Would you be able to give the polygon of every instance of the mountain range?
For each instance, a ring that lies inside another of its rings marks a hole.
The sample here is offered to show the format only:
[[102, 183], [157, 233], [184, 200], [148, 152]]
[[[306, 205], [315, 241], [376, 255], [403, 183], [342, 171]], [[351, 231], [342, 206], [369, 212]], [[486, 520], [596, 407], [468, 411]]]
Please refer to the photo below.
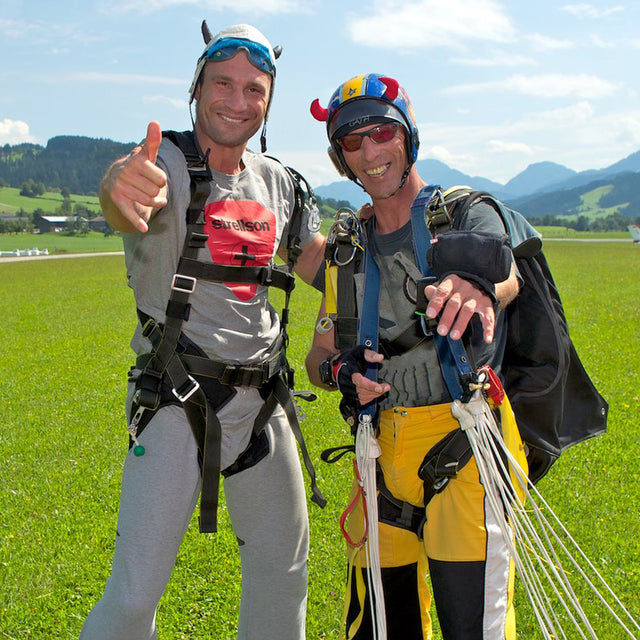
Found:
[[[528, 217], [563, 216], [585, 216], [590, 219], [616, 214], [629, 218], [640, 217], [640, 150], [603, 169], [577, 172], [554, 162], [541, 162], [533, 164], [504, 184], [478, 176], [470, 176], [434, 159], [419, 160], [416, 164], [419, 174], [426, 182], [439, 184], [445, 187], [464, 184], [476, 189], [488, 191]], [[66, 189], [75, 194], [95, 194], [100, 180], [107, 167], [113, 160], [129, 151], [134, 144], [77, 136], [58, 136], [50, 139], [45, 147], [29, 143], [0, 146], [0, 184], [19, 188], [28, 180], [41, 183], [49, 189]], [[370, 200], [363, 190], [353, 182], [343, 179], [327, 185], [314, 187], [315, 194], [323, 199], [349, 202], [354, 209]]]
[[[471, 176], [450, 167], [440, 161], [433, 159], [418, 160], [416, 166], [419, 174], [425, 182], [439, 184], [445, 187], [463, 184], [478, 190], [488, 191], [509, 205], [520, 210], [528, 217], [551, 215], [583, 215], [590, 210], [601, 214], [618, 212], [626, 217], [640, 216], [640, 150], [606, 168], [578, 172], [554, 162], [541, 162], [532, 164], [505, 184], [500, 183], [478, 176]], [[369, 200], [367, 194], [353, 182], [344, 179], [314, 188], [315, 193], [322, 198], [349, 201], [356, 209]], [[587, 200], [590, 206], [584, 206]]]

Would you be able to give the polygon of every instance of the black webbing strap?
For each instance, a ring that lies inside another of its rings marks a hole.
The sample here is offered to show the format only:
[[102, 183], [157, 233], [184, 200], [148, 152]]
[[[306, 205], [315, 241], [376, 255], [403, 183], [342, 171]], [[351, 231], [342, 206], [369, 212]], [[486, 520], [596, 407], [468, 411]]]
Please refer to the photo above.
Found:
[[304, 463], [310, 479], [310, 484], [312, 493], [311, 500], [323, 508], [327, 502], [318, 488], [316, 478], [316, 473], [310, 458], [299, 423], [295, 407], [290, 390], [283, 376], [276, 376], [273, 380], [273, 386], [271, 392], [284, 411], [287, 417], [292, 430], [300, 448]]
[[379, 464], [377, 470], [378, 508], [378, 520], [383, 523], [410, 531], [421, 537], [423, 528], [426, 521], [426, 506], [417, 506], [407, 502], [401, 501], [391, 494], [384, 481], [384, 477]]
[[354, 278], [359, 261], [355, 259], [356, 252], [352, 242], [337, 236], [334, 247], [327, 247], [327, 251], [331, 251], [333, 262], [338, 265], [336, 298], [337, 310], [337, 315], [334, 321], [336, 329], [336, 348], [343, 350], [350, 348], [358, 342], [358, 330], [359, 326], [355, 292]]
[[179, 263], [178, 272], [182, 275], [213, 282], [259, 284], [265, 286], [272, 286], [289, 293], [295, 288], [295, 278], [292, 274], [273, 265], [259, 266], [239, 266], [203, 263], [196, 260], [183, 257]]
[[436, 444], [426, 455], [418, 471], [418, 475], [424, 482], [424, 503], [426, 507], [434, 495], [443, 491], [450, 479], [454, 478], [472, 457], [472, 450], [466, 434], [462, 429], [458, 428], [452, 431]]
[[192, 402], [186, 402], [183, 406], [188, 420], [199, 446], [201, 458], [201, 489], [199, 523], [199, 529], [201, 533], [215, 533], [217, 529], [217, 512], [219, 497], [219, 490], [221, 467], [221, 445], [222, 429], [215, 410], [208, 402], [204, 408]]
[[383, 338], [379, 338], [378, 351], [388, 358], [403, 354], [423, 343], [425, 340], [433, 338], [433, 332], [427, 327], [427, 333], [425, 333], [425, 327], [427, 326], [421, 317], [418, 317], [408, 325], [397, 337], [392, 340], [388, 340]]

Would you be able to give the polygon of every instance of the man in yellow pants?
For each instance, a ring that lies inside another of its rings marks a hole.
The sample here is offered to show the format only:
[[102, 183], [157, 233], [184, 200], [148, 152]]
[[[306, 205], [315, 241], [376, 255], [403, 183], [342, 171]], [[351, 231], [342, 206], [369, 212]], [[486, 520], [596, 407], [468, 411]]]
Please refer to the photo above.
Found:
[[[418, 132], [409, 98], [395, 79], [371, 73], [346, 81], [334, 93], [326, 110], [316, 100], [311, 113], [327, 125], [331, 156], [339, 171], [357, 183], [371, 196], [372, 215], [364, 226], [363, 238], [354, 239], [353, 247], [363, 247], [362, 268], [354, 268], [352, 276], [358, 331], [353, 331], [353, 318], [342, 318], [336, 310], [335, 291], [327, 285], [306, 367], [312, 382], [327, 389], [339, 389], [343, 396], [341, 411], [355, 429], [359, 409], [371, 406], [381, 455], [378, 459], [379, 550], [388, 639], [409, 640], [431, 638], [429, 575], [440, 626], [445, 640], [500, 640], [516, 638], [512, 599], [514, 575], [508, 549], [486, 501], [474, 458], [468, 453], [452, 458], [458, 471], [449, 482], [435, 488], [427, 481], [440, 447], [449, 452], [450, 438], [461, 432], [450, 408], [454, 395], [437, 343], [459, 345], [466, 330], [474, 363], [499, 370], [506, 339], [501, 309], [519, 293], [512, 255], [504, 241], [505, 228], [496, 210], [485, 204], [474, 205], [456, 235], [460, 243], [433, 284], [424, 280], [412, 208], [427, 186], [417, 173]], [[376, 638], [363, 569], [366, 555], [358, 550], [365, 533], [363, 501], [357, 482], [353, 492], [354, 508], [344, 529], [352, 551], [345, 617], [347, 638]], [[372, 317], [379, 341], [361, 338]], [[416, 300], [423, 296], [425, 303], [421, 326], [415, 318]], [[369, 280], [370, 262], [379, 276]], [[352, 340], [340, 334], [349, 324]]]

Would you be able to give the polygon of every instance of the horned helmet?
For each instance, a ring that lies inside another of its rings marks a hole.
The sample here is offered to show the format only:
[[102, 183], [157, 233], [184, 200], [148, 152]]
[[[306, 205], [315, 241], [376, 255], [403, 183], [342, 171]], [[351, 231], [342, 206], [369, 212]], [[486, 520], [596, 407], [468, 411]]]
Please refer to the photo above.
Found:
[[321, 106], [318, 99], [314, 100], [311, 106], [311, 114], [319, 121], [327, 123], [327, 133], [330, 144], [328, 151], [329, 155], [339, 172], [359, 184], [359, 182], [345, 161], [342, 149], [336, 140], [354, 130], [370, 124], [386, 122], [397, 122], [404, 128], [408, 162], [402, 184], [418, 157], [419, 137], [412, 105], [406, 92], [394, 78], [374, 73], [357, 76], [341, 84], [332, 95], [327, 108]]
[[261, 137], [262, 152], [266, 151], [266, 123], [272, 99], [276, 74], [276, 62], [282, 51], [282, 46], [272, 47], [267, 38], [256, 28], [247, 24], [238, 24], [225, 28], [214, 36], [209, 29], [205, 21], [203, 21], [201, 28], [204, 41], [206, 46], [197, 63], [193, 79], [189, 89], [189, 103], [190, 109], [193, 102], [197, 86], [200, 81], [204, 67], [208, 61], [221, 61], [233, 57], [240, 50], [245, 52], [249, 60], [255, 67], [271, 76], [271, 84]]

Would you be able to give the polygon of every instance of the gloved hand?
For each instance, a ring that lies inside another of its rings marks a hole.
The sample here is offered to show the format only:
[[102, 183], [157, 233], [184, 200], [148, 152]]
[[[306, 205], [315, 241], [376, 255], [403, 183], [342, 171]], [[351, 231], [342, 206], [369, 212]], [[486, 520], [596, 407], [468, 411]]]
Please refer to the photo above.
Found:
[[338, 358], [334, 359], [333, 370], [333, 375], [338, 389], [347, 403], [356, 405], [356, 407], [360, 406], [357, 390], [352, 378], [354, 373], [359, 373], [363, 375], [366, 369], [367, 363], [365, 356], [365, 345], [358, 345], [351, 349], [344, 351], [339, 354]]
[[362, 344], [345, 351], [334, 358], [332, 370], [336, 385], [343, 397], [340, 403], [340, 411], [343, 417], [353, 430], [357, 427], [357, 417], [361, 407], [368, 404], [389, 391], [391, 386], [387, 383], [371, 380], [364, 375], [368, 364], [378, 363], [383, 359], [383, 355], [366, 348]]

